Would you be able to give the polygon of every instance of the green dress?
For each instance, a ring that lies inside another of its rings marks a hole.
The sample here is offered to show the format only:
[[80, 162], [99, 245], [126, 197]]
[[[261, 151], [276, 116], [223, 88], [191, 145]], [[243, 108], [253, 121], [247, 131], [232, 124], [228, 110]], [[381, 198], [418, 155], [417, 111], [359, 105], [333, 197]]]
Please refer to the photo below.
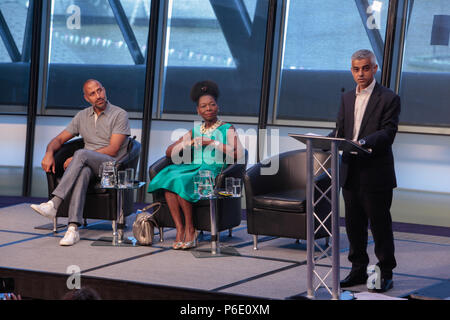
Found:
[[[226, 166], [226, 160], [223, 153], [217, 151], [212, 145], [196, 148], [192, 148], [193, 158], [192, 163], [187, 163], [173, 164], [166, 167], [162, 170], [153, 178], [149, 184], [147, 192], [151, 193], [160, 189], [168, 190], [177, 194], [182, 198], [190, 202], [196, 202], [200, 199], [194, 192], [194, 188], [193, 177], [197, 175], [200, 170], [210, 170], [215, 178]], [[200, 133], [200, 125], [195, 126], [193, 130], [193, 138], [203, 136], [220, 142], [223, 144], [227, 144], [227, 131], [232, 125], [228, 123], [224, 123], [208, 135]]]

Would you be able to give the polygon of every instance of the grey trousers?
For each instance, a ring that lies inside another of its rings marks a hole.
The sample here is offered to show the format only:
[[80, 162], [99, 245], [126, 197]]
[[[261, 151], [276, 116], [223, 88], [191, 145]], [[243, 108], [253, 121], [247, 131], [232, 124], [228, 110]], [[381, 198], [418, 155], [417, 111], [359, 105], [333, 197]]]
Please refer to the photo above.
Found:
[[74, 153], [73, 158], [66, 170], [61, 180], [52, 193], [54, 195], [64, 200], [71, 190], [72, 191], [72, 195], [69, 208], [68, 217], [68, 223], [76, 223], [80, 226], [82, 223], [83, 213], [88, 185], [91, 178], [99, 174], [99, 168], [102, 163], [108, 161], [114, 161], [115, 159], [108, 155], [91, 150], [83, 149], [79, 149]]

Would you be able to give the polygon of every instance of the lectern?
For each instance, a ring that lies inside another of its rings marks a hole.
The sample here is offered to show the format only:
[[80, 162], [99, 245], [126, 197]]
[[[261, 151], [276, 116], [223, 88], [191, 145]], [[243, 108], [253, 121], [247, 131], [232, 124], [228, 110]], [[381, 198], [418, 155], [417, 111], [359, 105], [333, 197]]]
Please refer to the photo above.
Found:
[[[310, 134], [288, 134], [293, 138], [305, 144], [307, 149], [307, 186], [306, 190], [307, 212], [307, 298], [315, 298], [315, 291], [322, 285], [326, 288], [334, 300], [340, 300], [340, 278], [339, 245], [339, 150], [355, 153], [371, 153], [368, 150], [363, 148], [356, 143], [352, 141], [341, 138], [337, 138]], [[314, 161], [316, 161], [321, 169], [328, 174], [331, 180], [330, 188], [323, 192], [315, 186], [314, 179], [315, 174], [314, 169]], [[331, 243], [324, 251], [315, 241], [314, 219], [317, 219], [319, 226], [323, 227], [332, 239]], [[331, 249], [331, 270], [322, 278], [315, 269], [315, 262], [325, 257], [330, 257], [327, 253]], [[319, 202], [323, 197], [331, 203], [331, 211], [322, 221], [314, 212], [315, 204]], [[330, 150], [330, 155], [322, 162], [314, 156], [314, 149], [326, 150]], [[321, 198], [314, 203], [314, 192], [315, 188], [322, 193]], [[325, 223], [328, 218], [332, 220], [332, 228], [331, 232], [326, 228]], [[330, 274], [332, 274], [332, 283], [331, 290], [325, 281]], [[316, 245], [322, 254], [318, 257], [313, 256]], [[331, 172], [325, 169], [325, 164], [331, 160]], [[320, 283], [314, 288], [314, 279], [315, 275]], [[331, 190], [331, 199], [326, 195]]]

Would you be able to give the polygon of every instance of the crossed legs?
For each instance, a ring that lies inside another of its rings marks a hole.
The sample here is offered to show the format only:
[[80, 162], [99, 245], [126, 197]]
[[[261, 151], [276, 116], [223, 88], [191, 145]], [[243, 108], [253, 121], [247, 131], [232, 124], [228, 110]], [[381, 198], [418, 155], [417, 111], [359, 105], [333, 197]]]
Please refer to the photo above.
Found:
[[104, 161], [111, 161], [115, 159], [108, 155], [99, 153], [92, 150], [80, 149], [75, 152], [71, 161], [58, 185], [52, 193], [55, 196], [61, 199], [65, 199], [68, 194], [72, 191], [69, 210], [69, 222], [80, 225], [82, 218], [86, 193], [89, 181], [93, 175], [98, 175], [99, 167]]

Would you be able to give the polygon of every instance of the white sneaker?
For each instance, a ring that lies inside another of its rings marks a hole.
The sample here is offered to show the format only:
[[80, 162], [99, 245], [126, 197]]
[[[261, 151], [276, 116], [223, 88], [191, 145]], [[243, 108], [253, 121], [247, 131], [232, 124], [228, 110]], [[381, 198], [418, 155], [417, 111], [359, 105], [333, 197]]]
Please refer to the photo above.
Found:
[[63, 239], [60, 240], [59, 244], [62, 246], [70, 246], [80, 241], [80, 238], [79, 233], [75, 227], [73, 226], [69, 226], [69, 227], [63, 238]]
[[40, 214], [45, 217], [51, 219], [55, 218], [57, 211], [54, 207], [54, 205], [52, 201], [50, 199], [50, 201], [36, 205], [37, 204], [32, 204], [31, 207], [33, 209]]

